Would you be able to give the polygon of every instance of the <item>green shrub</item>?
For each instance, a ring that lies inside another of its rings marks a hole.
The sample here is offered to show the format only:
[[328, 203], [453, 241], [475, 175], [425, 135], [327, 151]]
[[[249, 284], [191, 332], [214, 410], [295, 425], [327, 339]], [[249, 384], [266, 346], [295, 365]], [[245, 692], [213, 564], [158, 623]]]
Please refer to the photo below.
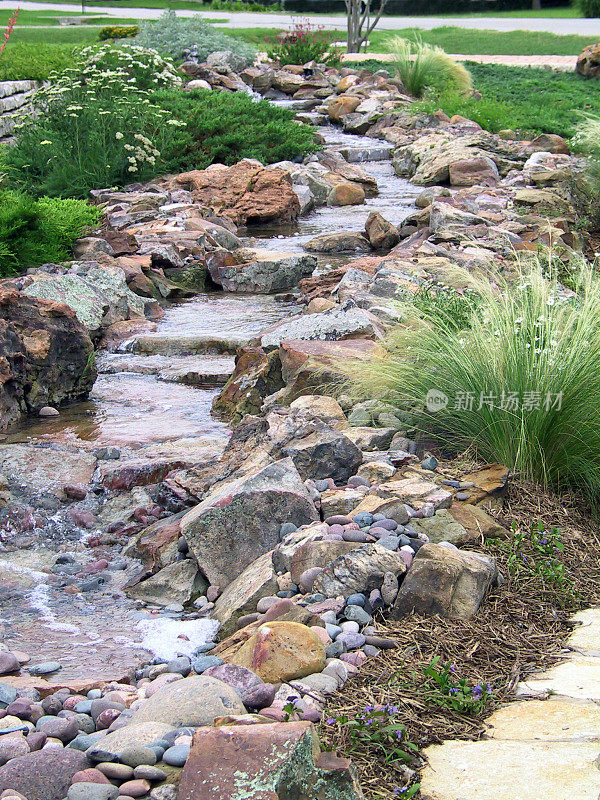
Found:
[[195, 55], [203, 62], [213, 51], [231, 51], [238, 60], [237, 66], [241, 68], [253, 62], [257, 52], [243, 41], [224, 34], [197, 16], [188, 18], [178, 17], [174, 11], [166, 11], [157, 21], [142, 21], [136, 42], [142, 46], [152, 48], [170, 55], [175, 59], [182, 60], [186, 57], [186, 51], [194, 48]]
[[452, 91], [465, 95], [471, 88], [471, 75], [462, 64], [455, 61], [439, 47], [426, 44], [420, 40], [412, 41], [399, 37], [394, 37], [388, 44], [390, 52], [394, 55], [394, 64], [397, 75], [409, 93], [416, 97], [421, 97], [427, 89], [433, 88], [446, 91]]
[[282, 32], [270, 46], [268, 53], [269, 57], [278, 61], [281, 66], [292, 65], [302, 65], [312, 61], [319, 63], [325, 63], [331, 66], [336, 66], [340, 60], [339, 54], [334, 44], [336, 37], [335, 33], [327, 32], [305, 20], [305, 22], [296, 23], [291, 30]]
[[204, 90], [188, 92], [162, 90], [153, 95], [153, 102], [175, 119], [185, 121], [185, 127], [174, 128], [162, 146], [161, 166], [166, 173], [204, 168], [213, 163], [233, 164], [243, 158], [255, 158], [265, 163], [291, 159], [316, 149], [312, 129], [293, 120], [293, 111], [274, 106], [265, 100], [255, 102], [246, 94]]
[[68, 199], [41, 198], [37, 200], [26, 194], [10, 191], [1, 191], [0, 196], [0, 275], [4, 276], [47, 262], [59, 262], [68, 258], [74, 241], [88, 228], [97, 224], [102, 216], [101, 210], [80, 200]]
[[600, 0], [577, 0], [576, 4], [580, 11], [583, 17], [590, 18], [596, 18], [600, 17]]
[[33, 80], [44, 81], [48, 79], [51, 73], [61, 71], [71, 66], [78, 50], [74, 44], [43, 43], [11, 42], [0, 62], [0, 80]]
[[112, 25], [101, 28], [98, 38], [102, 41], [129, 38], [135, 37], [139, 32], [139, 27], [135, 25], [127, 26]]
[[110, 44], [88, 46], [80, 51], [75, 67], [81, 71], [82, 76], [111, 73], [127, 84], [142, 90], [154, 89], [164, 87], [181, 86], [182, 80], [171, 58], [160, 56], [155, 50], [142, 47], [136, 44], [129, 43], [115, 47]]
[[575, 489], [597, 498], [600, 487], [600, 371], [600, 281], [588, 267], [582, 266], [572, 278], [577, 290], [576, 297], [566, 300], [555, 277], [545, 277], [543, 265], [538, 262], [524, 274], [519, 284], [495, 286], [482, 278], [474, 284], [482, 299], [480, 309], [472, 315], [469, 328], [458, 332], [453, 321], [429, 320], [415, 313], [409, 323], [398, 326], [386, 339], [387, 354], [366, 372], [363, 365], [345, 367], [362, 395], [380, 397], [400, 408], [412, 410], [416, 428], [433, 436], [450, 451], [459, 453], [471, 447], [482, 460], [501, 462], [543, 485]]
[[[106, 67], [95, 48], [92, 54], [86, 54], [79, 67], [66, 70], [37, 92], [34, 98], [35, 113], [26, 118], [15, 130], [15, 144], [6, 151], [4, 159], [9, 184], [37, 195], [86, 197], [91, 188], [119, 185], [135, 180], [143, 180], [155, 174], [156, 159], [160, 154], [152, 139], [163, 134], [169, 123], [175, 126], [184, 124], [167, 118], [168, 113], [150, 103], [149, 93], [135, 85], [135, 76], [125, 69]], [[141, 78], [146, 81], [147, 73], [144, 65]]]

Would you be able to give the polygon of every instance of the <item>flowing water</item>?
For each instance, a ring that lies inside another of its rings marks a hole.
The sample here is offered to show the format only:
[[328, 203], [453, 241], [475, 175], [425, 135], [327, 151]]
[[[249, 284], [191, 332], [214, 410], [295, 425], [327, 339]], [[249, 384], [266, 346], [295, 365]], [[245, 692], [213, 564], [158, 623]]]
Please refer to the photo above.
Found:
[[[201, 619], [181, 619], [181, 614], [140, 609], [121, 591], [140, 566], [113, 553], [107, 578], [100, 585], [90, 572], [87, 591], [69, 594], [70, 575], [78, 575], [92, 559], [103, 555], [97, 549], [94, 556], [85, 543], [95, 532], [68, 520], [68, 510], [52, 496], [53, 484], [72, 470], [83, 472], [89, 468], [90, 450], [115, 445], [125, 457], [161, 454], [170, 446], [205, 455], [217, 455], [227, 442], [229, 427], [211, 415], [211, 402], [233, 369], [235, 351], [269, 326], [301, 312], [296, 303], [270, 296], [211, 293], [168, 306], [163, 319], [118, 345], [112, 352], [100, 351], [97, 361], [100, 374], [88, 401], [62, 409], [59, 418], [31, 419], [4, 439], [15, 451], [0, 445], [0, 477], [14, 455], [23, 472], [22, 488], [31, 505], [46, 507], [42, 523], [32, 520], [30, 537], [11, 538], [10, 517], [2, 521], [0, 545], [0, 619], [8, 646], [31, 653], [34, 661], [59, 660], [63, 667], [55, 682], [85, 678], [115, 679], [149, 653], [165, 658], [193, 650], [214, 632], [214, 622]], [[327, 147], [342, 153], [349, 161], [358, 162], [366, 152], [373, 158], [359, 164], [378, 181], [379, 194], [361, 206], [316, 209], [293, 225], [260, 227], [247, 232], [249, 245], [290, 252], [303, 252], [303, 244], [315, 235], [342, 230], [361, 231], [371, 210], [378, 210], [391, 222], [398, 225], [413, 209], [418, 188], [395, 176], [390, 162], [391, 146], [378, 140], [344, 134], [330, 126], [319, 127]], [[321, 268], [348, 262], [348, 255], [319, 258]], [[55, 563], [58, 555], [63, 562], [58, 572]], [[97, 514], [97, 500], [89, 504]], [[38, 467], [42, 455], [46, 467]]]

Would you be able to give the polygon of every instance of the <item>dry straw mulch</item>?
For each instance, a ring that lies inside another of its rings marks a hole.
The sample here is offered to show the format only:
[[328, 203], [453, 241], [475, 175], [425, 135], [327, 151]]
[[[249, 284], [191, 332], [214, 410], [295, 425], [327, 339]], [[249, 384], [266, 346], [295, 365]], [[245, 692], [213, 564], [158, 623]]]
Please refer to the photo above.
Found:
[[[581, 500], [575, 497], [555, 497], [526, 482], [513, 479], [508, 486], [502, 507], [493, 512], [499, 521], [509, 529], [516, 522], [517, 529], [530, 530], [532, 523], [543, 522], [546, 529], [558, 527], [566, 550], [559, 555], [571, 583], [566, 591], [544, 583], [539, 577], [511, 573], [508, 568], [506, 546], [494, 541], [484, 541], [475, 549], [495, 556], [505, 582], [489, 596], [474, 619], [461, 621], [411, 616], [393, 624], [380, 620], [379, 631], [397, 641], [397, 649], [387, 651], [364, 665], [359, 674], [328, 702], [325, 717], [345, 714], [352, 718], [368, 705], [391, 704], [400, 708], [399, 720], [407, 726], [407, 737], [421, 750], [430, 744], [454, 738], [477, 740], [486, 733], [485, 719], [495, 708], [514, 698], [516, 684], [532, 673], [549, 667], [565, 656], [564, 643], [573, 627], [569, 617], [576, 610], [600, 602], [600, 543], [596, 521], [581, 510]], [[459, 677], [468, 679], [471, 684], [493, 684], [494, 695], [479, 716], [469, 716], [426, 702], [423, 696], [424, 670], [435, 656], [453, 664]], [[375, 748], [363, 746], [348, 752], [344, 729], [323, 725], [320, 730], [323, 745], [351, 757], [358, 770], [366, 798], [391, 798], [395, 788], [406, 784], [406, 769], [400, 764], [387, 764]], [[534, 554], [524, 545], [525, 555]]]

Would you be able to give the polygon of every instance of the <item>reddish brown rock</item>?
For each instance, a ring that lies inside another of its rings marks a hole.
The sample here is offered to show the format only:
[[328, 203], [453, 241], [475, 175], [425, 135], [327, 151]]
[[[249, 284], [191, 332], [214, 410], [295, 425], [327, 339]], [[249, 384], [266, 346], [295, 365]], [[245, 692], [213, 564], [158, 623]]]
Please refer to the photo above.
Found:
[[577, 73], [587, 78], [600, 78], [600, 44], [593, 44], [586, 47], [578, 57], [575, 69]]
[[257, 161], [245, 159], [230, 167], [216, 167], [179, 174], [175, 179], [176, 184], [191, 191], [195, 201], [211, 208], [214, 214], [222, 215], [231, 219], [238, 225], [257, 224], [275, 221], [280, 222], [288, 222], [296, 219], [301, 209], [298, 198], [292, 187], [289, 173], [276, 169], [266, 169]]
[[259, 411], [266, 396], [272, 394], [284, 386], [281, 377], [281, 365], [279, 354], [276, 350], [267, 354], [261, 347], [243, 347], [238, 353], [234, 372], [225, 386], [213, 402], [213, 409], [227, 418], [237, 421], [246, 414], [255, 414]]
[[87, 332], [72, 310], [65, 305], [26, 296], [14, 289], [0, 290], [0, 431], [15, 422], [24, 414], [36, 411], [45, 406], [56, 406], [67, 401], [84, 399], [92, 388], [96, 375], [93, 359], [93, 345]]
[[219, 727], [201, 728], [195, 732], [189, 757], [183, 770], [177, 800], [285, 800], [292, 797], [310, 798], [314, 800], [360, 800], [362, 794], [358, 786], [353, 768], [347, 759], [341, 759], [331, 753], [321, 753], [316, 730], [310, 722], [268, 723], [257, 725], [234, 725]]

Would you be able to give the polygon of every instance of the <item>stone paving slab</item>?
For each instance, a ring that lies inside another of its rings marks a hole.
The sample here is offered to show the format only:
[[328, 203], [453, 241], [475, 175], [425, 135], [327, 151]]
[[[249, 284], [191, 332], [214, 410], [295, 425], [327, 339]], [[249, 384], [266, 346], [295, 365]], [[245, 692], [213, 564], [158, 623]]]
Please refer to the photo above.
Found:
[[579, 623], [565, 645], [572, 651], [564, 661], [520, 684], [516, 693], [521, 697], [541, 695], [548, 699], [519, 700], [496, 711], [488, 720], [487, 738], [477, 742], [449, 741], [427, 748], [424, 753], [428, 761], [421, 780], [422, 800], [543, 800], [599, 800], [600, 784], [600, 701], [600, 638], [600, 607], [574, 614], [572, 620]]
[[476, 742], [450, 741], [426, 749], [429, 765], [422, 776], [421, 787], [422, 800], [598, 800], [600, 789], [600, 771], [598, 767], [599, 744], [595, 743], [545, 742], [484, 740]]

